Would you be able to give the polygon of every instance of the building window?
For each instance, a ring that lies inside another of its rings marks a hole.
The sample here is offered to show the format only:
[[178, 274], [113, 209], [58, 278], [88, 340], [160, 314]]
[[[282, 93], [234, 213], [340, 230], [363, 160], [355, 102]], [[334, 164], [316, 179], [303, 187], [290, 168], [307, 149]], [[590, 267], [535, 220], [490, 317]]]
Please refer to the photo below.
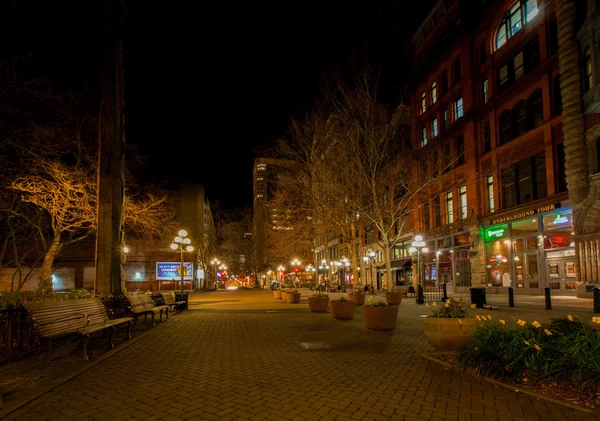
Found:
[[454, 222], [453, 213], [453, 202], [452, 193], [451, 191], [446, 193], [446, 209], [447, 223], [450, 224]]
[[496, 32], [496, 49], [501, 48], [507, 41], [509, 39], [521, 30], [525, 25], [533, 20], [538, 15], [537, 0], [519, 0], [511, 6], [511, 7], [507, 12], [505, 18], [501, 23]]
[[436, 103], [437, 101], [437, 83], [435, 82], [434, 81], [431, 87], [431, 103], [432, 105]]
[[586, 92], [590, 91], [594, 85], [593, 76], [593, 68], [592, 61], [591, 50], [588, 46], [585, 51], [584, 57], [585, 63], [584, 90]]
[[456, 138], [456, 159], [457, 165], [461, 165], [465, 163], [466, 162], [465, 151], [464, 141], [464, 137], [465, 136], [461, 135]]
[[515, 81], [520, 79], [524, 74], [523, 53], [524, 52], [519, 52], [514, 58], [513, 64], [514, 68], [514, 79]]
[[430, 214], [429, 210], [430, 208], [429, 202], [426, 202], [423, 207], [423, 214], [424, 230], [427, 231], [430, 229]]
[[440, 95], [443, 96], [448, 90], [448, 74], [447, 70], [444, 70], [442, 73], [440, 91]]
[[543, 153], [532, 157], [525, 159], [502, 170], [502, 189], [503, 207], [507, 208], [543, 198], [547, 196], [545, 154]]
[[437, 118], [434, 118], [432, 121], [432, 137], [434, 137], [434, 138], [438, 136], [438, 123]]
[[529, 127], [528, 120], [528, 112], [527, 102], [524, 100], [519, 100], [515, 106], [512, 111], [513, 116], [513, 120], [515, 124], [515, 128], [516, 136], [519, 136], [527, 132]]
[[506, 64], [499, 68], [498, 73], [498, 82], [500, 87], [503, 87], [507, 85], [509, 81], [509, 79], [508, 64]]
[[434, 227], [438, 227], [441, 226], [441, 201], [440, 196], [438, 196], [433, 199], [434, 213], [434, 223], [435, 223]]
[[427, 144], [428, 139], [427, 138], [427, 131], [425, 126], [423, 126], [422, 129], [421, 146], [422, 147], [426, 146]]
[[448, 127], [448, 123], [449, 113], [448, 109], [445, 109], [443, 113], [443, 127], [445, 131]]
[[460, 211], [460, 219], [464, 220], [468, 217], [467, 204], [467, 195], [466, 186], [461, 186], [459, 189]]
[[488, 208], [488, 212], [492, 214], [495, 210], [494, 197], [493, 180], [493, 176], [487, 176], [486, 180]]
[[461, 80], [462, 76], [461, 60], [460, 56], [455, 59], [454, 64], [454, 83], [455, 83]]
[[462, 97], [461, 97], [454, 101], [454, 110], [453, 108], [454, 116], [453, 114], [454, 121], [456, 121], [461, 118], [463, 117], [463, 101]]
[[425, 93], [422, 93], [421, 98], [421, 105], [420, 110], [421, 114], [424, 114], [426, 110], [426, 97]]
[[542, 95], [542, 89], [538, 89], [532, 93], [527, 102], [528, 103], [529, 113], [530, 128], [534, 128], [538, 127], [543, 124], [544, 120], [543, 100]]
[[507, 108], [501, 114], [499, 118], [500, 140], [500, 144], [504, 144], [513, 139], [513, 135], [512, 128], [511, 113]]
[[488, 79], [485, 79], [483, 82], [482, 86], [483, 90], [483, 102], [485, 105], [488, 101]]
[[491, 151], [491, 138], [490, 125], [489, 121], [486, 121], [484, 125], [483, 132], [483, 153], [487, 153], [487, 152]]

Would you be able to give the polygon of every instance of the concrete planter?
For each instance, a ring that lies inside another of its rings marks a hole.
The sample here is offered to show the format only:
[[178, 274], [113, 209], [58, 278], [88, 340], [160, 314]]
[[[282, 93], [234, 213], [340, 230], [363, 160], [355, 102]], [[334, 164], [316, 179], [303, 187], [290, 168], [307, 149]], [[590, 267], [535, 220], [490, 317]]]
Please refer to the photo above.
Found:
[[282, 295], [281, 290], [273, 290], [274, 298], [278, 299], [282, 299]]
[[326, 312], [329, 306], [329, 296], [319, 297], [315, 295], [311, 296], [309, 296], [308, 299], [309, 308], [311, 312]]
[[347, 320], [353, 318], [355, 313], [356, 303], [352, 301], [346, 301], [332, 300], [328, 303], [330, 304], [331, 316], [336, 319]]
[[281, 290], [281, 297], [283, 302], [287, 302], [287, 292], [285, 290]]
[[369, 305], [362, 307], [364, 322], [366, 328], [371, 330], [382, 331], [389, 331], [395, 329], [398, 312], [398, 306], [396, 305], [385, 307], [373, 307]]
[[299, 292], [287, 292], [285, 293], [286, 297], [286, 301], [289, 303], [299, 303], [301, 298], [301, 293]]
[[402, 302], [403, 292], [389, 291], [385, 293], [386, 301], [389, 304], [394, 305], [398, 305]]
[[365, 294], [348, 294], [348, 299], [351, 301], [355, 302], [357, 306], [361, 306], [364, 305], [365, 301]]
[[441, 318], [429, 316], [424, 318], [424, 329], [426, 337], [434, 347], [441, 351], [452, 351], [471, 343], [473, 334], [481, 322], [474, 318]]

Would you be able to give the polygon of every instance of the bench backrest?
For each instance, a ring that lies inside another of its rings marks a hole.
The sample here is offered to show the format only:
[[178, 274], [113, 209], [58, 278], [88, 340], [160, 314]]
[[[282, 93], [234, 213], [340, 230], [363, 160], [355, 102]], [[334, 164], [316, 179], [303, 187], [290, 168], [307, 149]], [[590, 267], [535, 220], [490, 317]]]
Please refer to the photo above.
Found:
[[28, 303], [24, 305], [29, 312], [36, 328], [41, 336], [46, 338], [59, 336], [70, 333], [73, 333], [89, 324], [103, 323], [109, 319], [103, 303], [97, 298], [89, 299], [76, 299], [60, 301], [54, 301], [34, 303]]
[[161, 293], [165, 305], [168, 305], [176, 303], [171, 293]]
[[146, 294], [135, 294], [133, 295], [127, 295], [128, 302], [130, 302], [133, 313], [138, 313], [149, 310], [153, 309], [155, 306], [150, 296]]

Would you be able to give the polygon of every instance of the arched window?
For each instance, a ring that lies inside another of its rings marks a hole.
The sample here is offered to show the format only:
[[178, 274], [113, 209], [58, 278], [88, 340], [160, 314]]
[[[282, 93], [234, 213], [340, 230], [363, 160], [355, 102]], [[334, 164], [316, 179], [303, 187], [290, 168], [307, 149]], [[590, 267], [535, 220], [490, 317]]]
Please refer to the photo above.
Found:
[[529, 122], [530, 128], [534, 128], [538, 127], [543, 124], [544, 120], [544, 115], [542, 93], [542, 89], [538, 89], [534, 91], [528, 99], [529, 117]]
[[592, 61], [591, 50], [588, 46], [585, 51], [584, 58], [585, 64], [584, 68], [585, 72], [584, 79], [584, 87], [585, 93], [589, 91], [593, 88], [594, 84], [593, 77], [593, 66]]
[[426, 110], [426, 96], [424, 92], [423, 92], [421, 96], [421, 109], [420, 107], [421, 114], [424, 114]]
[[499, 118], [500, 139], [500, 143], [502, 144], [506, 143], [512, 139], [513, 135], [511, 117], [511, 112], [507, 109], [502, 112]]
[[501, 48], [508, 40], [536, 17], [538, 13], [537, 0], [519, 0], [512, 5], [505, 13], [505, 17], [500, 24], [496, 32], [495, 44], [497, 49]]
[[435, 104], [437, 101], [437, 83], [435, 82], [434, 81], [431, 87], [431, 104]]
[[515, 106], [512, 112], [513, 114], [513, 120], [515, 124], [515, 130], [516, 136], [520, 136], [524, 134], [529, 130], [528, 116], [528, 112], [527, 102], [524, 100], [520, 100]]

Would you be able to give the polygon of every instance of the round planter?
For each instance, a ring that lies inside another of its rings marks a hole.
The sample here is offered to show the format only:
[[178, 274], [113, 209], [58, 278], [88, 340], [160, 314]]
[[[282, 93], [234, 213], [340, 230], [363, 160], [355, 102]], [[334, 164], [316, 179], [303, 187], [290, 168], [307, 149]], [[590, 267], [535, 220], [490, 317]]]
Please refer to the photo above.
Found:
[[385, 293], [386, 301], [389, 304], [394, 305], [398, 305], [401, 303], [403, 294], [402, 292], [390, 291], [389, 291]]
[[348, 299], [353, 302], [355, 302], [357, 306], [361, 306], [364, 305], [365, 301], [365, 294], [348, 294]]
[[321, 297], [313, 296], [309, 296], [308, 299], [309, 308], [311, 312], [326, 312], [329, 306], [329, 296]]
[[279, 299], [283, 298], [282, 297], [282, 295], [281, 290], [273, 290], [274, 298]]
[[281, 290], [281, 297], [283, 302], [287, 302], [287, 292], [285, 290]]
[[429, 316], [424, 318], [424, 328], [425, 334], [430, 343], [436, 348], [441, 351], [452, 351], [471, 343], [473, 334], [481, 323], [475, 318], [441, 318]]
[[336, 319], [346, 320], [348, 319], [352, 319], [354, 316], [356, 305], [356, 303], [352, 301], [346, 301], [332, 300], [328, 303], [330, 304], [331, 316]]
[[396, 305], [388, 307], [373, 307], [368, 305], [362, 307], [364, 321], [366, 329], [381, 331], [389, 331], [395, 329], [398, 312], [398, 306]]
[[300, 292], [287, 292], [285, 293], [286, 297], [286, 301], [289, 303], [298, 303], [300, 302], [301, 294]]

